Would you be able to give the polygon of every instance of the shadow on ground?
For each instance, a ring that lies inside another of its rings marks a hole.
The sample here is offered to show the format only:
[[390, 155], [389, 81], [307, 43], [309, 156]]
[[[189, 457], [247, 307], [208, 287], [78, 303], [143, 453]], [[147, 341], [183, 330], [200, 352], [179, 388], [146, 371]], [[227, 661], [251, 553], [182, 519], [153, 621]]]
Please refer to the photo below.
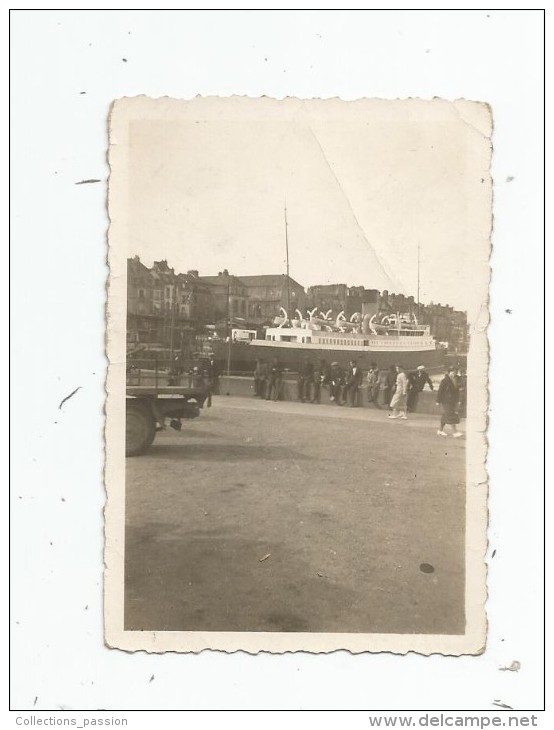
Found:
[[234, 462], [248, 460], [266, 460], [270, 461], [279, 460], [303, 460], [307, 458], [304, 454], [286, 447], [254, 444], [250, 445], [230, 444], [219, 444], [215, 446], [211, 444], [186, 443], [166, 444], [159, 443], [148, 455], [149, 460], [207, 461], [217, 461]]

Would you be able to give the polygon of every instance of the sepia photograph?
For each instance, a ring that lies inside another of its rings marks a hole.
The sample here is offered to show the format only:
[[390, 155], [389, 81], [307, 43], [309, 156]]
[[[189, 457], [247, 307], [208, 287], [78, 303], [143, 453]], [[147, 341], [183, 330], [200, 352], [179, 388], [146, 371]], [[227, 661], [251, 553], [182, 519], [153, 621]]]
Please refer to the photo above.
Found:
[[99, 725], [180, 728], [184, 712], [200, 727], [224, 711], [226, 724], [277, 727], [281, 711], [293, 730], [311, 713], [322, 730], [339, 720], [346, 726], [540, 726], [545, 706], [545, 553], [544, 388], [538, 388], [550, 342], [544, 331], [544, 45], [544, 9], [475, 8], [405, 9], [353, 9], [10, 9], [10, 419], [9, 551], [10, 713], [16, 725]]
[[106, 639], [109, 645], [129, 649], [196, 651], [206, 648], [254, 651], [383, 651], [457, 654], [482, 652], [485, 646], [486, 457], [488, 284], [492, 200], [490, 170], [492, 113], [485, 102], [361, 99], [357, 101], [250, 98], [197, 98], [187, 101], [138, 97], [116, 100], [110, 118], [109, 244], [106, 559]]

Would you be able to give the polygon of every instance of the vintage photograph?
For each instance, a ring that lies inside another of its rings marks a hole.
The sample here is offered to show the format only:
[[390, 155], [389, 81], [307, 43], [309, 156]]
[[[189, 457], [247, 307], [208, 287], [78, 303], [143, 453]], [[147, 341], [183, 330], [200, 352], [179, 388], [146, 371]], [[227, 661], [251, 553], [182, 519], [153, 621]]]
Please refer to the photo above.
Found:
[[186, 101], [137, 97], [115, 101], [110, 116], [109, 261], [107, 348], [109, 360], [106, 439], [106, 642], [124, 649], [198, 651], [207, 648], [254, 651], [383, 651], [458, 654], [483, 652], [486, 643], [485, 588], [486, 525], [487, 329], [492, 187], [490, 173], [492, 115], [487, 103], [473, 101], [199, 98]]

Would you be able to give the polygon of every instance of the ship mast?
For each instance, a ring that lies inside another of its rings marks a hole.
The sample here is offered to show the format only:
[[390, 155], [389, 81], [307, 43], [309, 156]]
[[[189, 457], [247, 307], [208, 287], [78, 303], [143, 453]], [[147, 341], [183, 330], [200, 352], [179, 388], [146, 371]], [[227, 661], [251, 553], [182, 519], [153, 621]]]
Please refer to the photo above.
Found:
[[227, 338], [228, 342], [227, 359], [227, 377], [229, 377], [231, 372], [231, 360], [232, 338], [232, 330], [231, 307], [231, 303], [230, 296], [231, 292], [230, 281], [230, 277], [227, 273]]
[[420, 244], [418, 241], [417, 256], [417, 312], [418, 320], [419, 322], [420, 310]]
[[288, 233], [288, 227], [287, 214], [286, 203], [284, 209], [285, 233], [286, 255], [286, 266], [287, 288], [287, 314], [289, 318], [289, 322], [293, 319], [290, 311], [291, 302], [290, 289], [289, 266], [289, 256]]

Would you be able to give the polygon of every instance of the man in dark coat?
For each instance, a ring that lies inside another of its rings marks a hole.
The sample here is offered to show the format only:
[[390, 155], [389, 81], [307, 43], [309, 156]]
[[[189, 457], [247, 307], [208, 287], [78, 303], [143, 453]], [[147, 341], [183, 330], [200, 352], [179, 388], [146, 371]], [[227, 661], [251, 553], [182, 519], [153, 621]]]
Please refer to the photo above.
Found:
[[216, 360], [214, 355], [212, 354], [209, 358], [207, 366], [207, 370], [211, 381], [211, 390], [213, 394], [219, 395], [220, 393], [219, 379], [221, 372], [220, 368]]
[[310, 393], [309, 393], [313, 378], [313, 364], [306, 355], [303, 360], [300, 366], [297, 377], [297, 390], [298, 400], [305, 402], [307, 398], [309, 400]]
[[348, 400], [350, 407], [357, 407], [358, 403], [358, 394], [362, 381], [362, 372], [355, 359], [350, 361], [348, 370], [346, 372], [345, 379], [345, 383], [343, 391], [343, 397], [345, 402]]
[[264, 398], [265, 396], [268, 374], [268, 368], [262, 357], [256, 360], [256, 364], [254, 372], [254, 396]]
[[275, 357], [270, 364], [268, 370], [268, 381], [266, 393], [266, 400], [269, 400], [273, 397], [274, 402], [278, 400], [280, 396], [282, 380], [282, 371], [281, 366], [277, 357]]
[[372, 363], [367, 374], [367, 400], [369, 404], [373, 404], [375, 407], [380, 408], [378, 401], [379, 400], [380, 384], [380, 372], [376, 363]]
[[423, 390], [426, 384], [429, 385], [431, 391], [434, 391], [434, 386], [429, 375], [426, 371], [424, 365], [419, 365], [416, 371], [412, 371], [408, 375], [409, 386], [407, 408], [408, 412], [416, 412], [418, 403], [419, 395]]
[[460, 400], [459, 384], [454, 367], [450, 367], [441, 382], [437, 394], [437, 404], [442, 406], [442, 414], [439, 429], [436, 434], [444, 437], [448, 436], [445, 430], [446, 425], [452, 426], [453, 437], [458, 438], [462, 436], [461, 432], [457, 430], [457, 425], [460, 421], [458, 412]]
[[321, 404], [321, 389], [322, 385], [327, 383], [328, 377], [328, 368], [325, 359], [319, 359], [314, 368], [312, 377], [311, 394], [312, 395], [311, 400], [312, 403]]
[[219, 394], [219, 369], [214, 357], [212, 356], [208, 360], [203, 362], [202, 371], [203, 385], [208, 394], [206, 402], [207, 407], [211, 407], [212, 403], [212, 394]]

